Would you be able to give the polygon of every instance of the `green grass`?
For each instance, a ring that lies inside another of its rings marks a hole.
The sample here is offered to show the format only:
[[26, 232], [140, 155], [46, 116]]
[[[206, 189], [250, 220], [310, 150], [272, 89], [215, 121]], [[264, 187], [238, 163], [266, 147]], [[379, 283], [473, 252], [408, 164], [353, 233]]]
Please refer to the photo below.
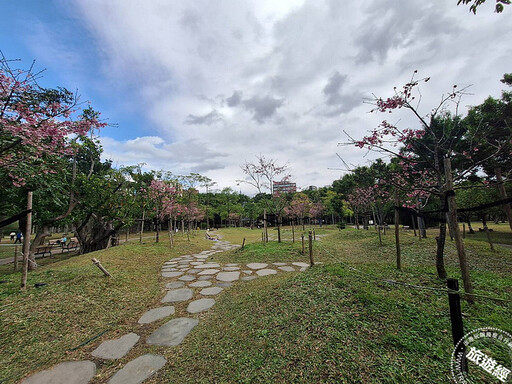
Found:
[[[162, 263], [172, 257], [212, 247], [213, 242], [205, 240], [199, 231], [190, 243], [179, 237], [177, 247], [171, 251], [166, 244], [128, 244], [93, 254], [76, 257], [45, 266], [30, 274], [28, 293], [18, 293], [19, 273], [5, 276], [8, 282], [0, 285], [1, 338], [0, 381], [13, 383], [30, 372], [43, 369], [65, 360], [91, 359], [90, 353], [102, 340], [113, 339], [133, 330], [143, 338], [124, 359], [112, 362], [97, 360], [98, 370], [93, 384], [106, 383], [111, 375], [130, 360], [145, 353], [163, 353], [169, 363], [146, 383], [290, 383], [442, 383], [449, 382], [449, 364], [452, 347], [447, 294], [387, 284], [384, 279], [444, 289], [444, 283], [437, 279], [434, 264], [435, 246], [434, 231], [430, 231], [427, 239], [420, 240], [409, 232], [402, 232], [402, 272], [395, 269], [394, 234], [388, 231], [381, 246], [374, 231], [323, 228], [325, 236], [314, 243], [315, 260], [325, 263], [301, 273], [284, 273], [236, 284], [216, 297], [217, 304], [205, 314], [193, 315], [202, 321], [179, 347], [167, 348], [144, 345], [143, 339], [168, 319], [146, 326], [137, 325], [138, 318], [145, 310], [159, 305], [164, 282], [159, 273]], [[475, 291], [512, 300], [512, 250], [504, 248], [491, 252], [485, 242], [466, 238], [465, 242]], [[246, 238], [246, 248], [214, 255], [212, 260], [239, 263], [307, 260], [300, 253], [300, 242], [261, 243], [261, 231], [245, 229], [222, 229], [217, 232], [225, 239], [239, 244]], [[512, 304], [478, 298], [474, 306], [462, 301], [465, 330], [491, 325], [509, 332]], [[446, 265], [449, 276], [460, 278], [454, 243], [448, 240], [446, 247]], [[107, 279], [89, 262], [95, 256], [113, 273], [115, 279]], [[187, 303], [176, 304], [176, 317], [191, 316], [185, 312]], [[106, 330], [104, 335], [74, 351], [66, 352]], [[41, 290], [33, 288], [34, 282], [48, 282]], [[356, 267], [362, 274], [346, 266]]]

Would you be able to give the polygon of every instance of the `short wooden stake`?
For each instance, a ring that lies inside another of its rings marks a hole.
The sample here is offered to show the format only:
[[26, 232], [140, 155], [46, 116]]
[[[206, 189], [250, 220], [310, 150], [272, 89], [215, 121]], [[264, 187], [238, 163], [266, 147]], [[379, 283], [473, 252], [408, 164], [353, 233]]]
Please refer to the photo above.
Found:
[[316, 234], [314, 228], [313, 230], [313, 240], [317, 241], [316, 240]]
[[312, 266], [314, 265], [313, 256], [313, 236], [311, 231], [309, 231], [309, 236], [308, 234], [309, 240], [309, 250], [310, 266]]
[[[452, 336], [454, 345], [455, 347], [464, 336], [462, 314], [461, 310], [458, 280], [451, 278], [447, 278], [447, 288], [452, 291], [458, 291], [456, 292], [449, 292], [448, 294], [450, 311], [450, 316], [452, 332]], [[460, 343], [457, 350], [455, 352], [455, 356], [462, 353], [462, 367], [467, 373], [468, 369], [467, 364], [465, 356], [466, 355], [464, 343]]]
[[245, 245], [245, 240], [247, 239], [243, 238], [243, 240], [242, 244], [241, 249], [243, 249]]
[[113, 277], [112, 276], [101, 264], [100, 261], [94, 258], [91, 258], [92, 262], [103, 272], [105, 276], [109, 277]]
[[304, 234], [301, 235], [302, 243], [302, 255], [304, 255], [304, 250], [305, 246], [304, 241]]

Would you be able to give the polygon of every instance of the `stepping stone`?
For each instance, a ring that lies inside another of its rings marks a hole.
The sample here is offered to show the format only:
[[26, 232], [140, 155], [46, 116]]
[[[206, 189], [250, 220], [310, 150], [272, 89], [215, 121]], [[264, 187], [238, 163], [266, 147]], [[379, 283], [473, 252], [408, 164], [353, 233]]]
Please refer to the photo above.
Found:
[[160, 327], [147, 338], [146, 343], [151, 345], [168, 346], [176, 346], [180, 344], [188, 334], [199, 322], [199, 320], [190, 318], [177, 318], [171, 320]]
[[284, 266], [288, 263], [276, 262], [271, 264], [274, 264], [272, 265], [279, 266]]
[[217, 283], [216, 284], [217, 287], [221, 287], [225, 288], [233, 286], [231, 282], [219, 282]]
[[242, 272], [246, 274], [250, 274], [249, 275], [253, 273], [253, 271], [251, 270], [243, 270]]
[[171, 265], [169, 266], [173, 265], [177, 265], [177, 262], [173, 261], [168, 261], [163, 263], [165, 264], [163, 265]]
[[175, 277], [177, 277], [183, 275], [184, 272], [162, 272], [162, 277], [170, 278]]
[[187, 274], [196, 274], [202, 270], [198, 269], [194, 269], [196, 268], [192, 269], [191, 269], [187, 271]]
[[203, 265], [205, 263], [201, 262], [191, 262], [190, 264], [195, 266], [199, 265]]
[[195, 276], [191, 275], [187, 275], [180, 277], [179, 280], [184, 281], [193, 281], [195, 280]]
[[223, 270], [226, 271], [236, 271], [241, 269], [238, 267], [224, 267]]
[[215, 300], [213, 299], [199, 299], [189, 303], [187, 310], [190, 313], [197, 313], [205, 311], [209, 309], [215, 304]]
[[278, 269], [289, 272], [292, 272], [296, 270], [293, 267], [289, 266], [281, 266], [279, 267], [278, 268]]
[[70, 361], [61, 363], [47, 370], [42, 371], [32, 375], [19, 383], [21, 384], [87, 384], [94, 376], [96, 372], [96, 365], [91, 361], [85, 360], [87, 361]]
[[212, 285], [212, 282], [208, 281], [199, 281], [189, 284], [189, 287], [208, 287]]
[[184, 287], [185, 283], [181, 281], [174, 281], [176, 282], [167, 283], [166, 286], [167, 289], [173, 289], [180, 288]]
[[217, 273], [221, 271], [218, 269], [207, 269], [198, 273], [198, 275], [212, 275]]
[[148, 324], [166, 317], [171, 315], [175, 313], [175, 309], [174, 306], [165, 306], [163, 307], [155, 308], [148, 311], [144, 313], [140, 319], [138, 321], [139, 324]]
[[212, 287], [208, 288], [205, 288], [200, 291], [201, 296], [202, 295], [209, 296], [216, 295], [223, 291], [223, 288], [219, 287]]
[[177, 269], [180, 271], [186, 271], [191, 268], [188, 267], [181, 267]]
[[220, 281], [230, 282], [233, 281], [238, 280], [240, 276], [240, 272], [236, 271], [234, 272], [220, 272], [216, 275], [216, 279]]
[[205, 281], [210, 280], [214, 277], [211, 275], [206, 275], [198, 277], [198, 279], [197, 280], [201, 281]]
[[273, 269], [261, 269], [256, 271], [256, 274], [260, 276], [265, 276], [275, 274], [277, 274], [277, 271]]
[[193, 292], [191, 289], [185, 288], [180, 288], [182, 289], [178, 289], [170, 291], [166, 294], [166, 295], [161, 301], [162, 303], [173, 302], [180, 302], [188, 300], [192, 298], [193, 296]]
[[230, 264], [225, 264], [226, 267], [236, 267], [240, 264], [236, 264], [228, 263]]
[[163, 267], [161, 271], [164, 272], [171, 272], [178, 271], [178, 269], [176, 268], [167, 268]]
[[268, 266], [268, 264], [264, 263], [251, 263], [247, 264], [247, 267], [251, 269], [257, 270], [258, 269], [262, 269]]
[[249, 281], [257, 278], [257, 276], [253, 276], [255, 275], [251, 276], [245, 276], [240, 279], [243, 281]]
[[107, 360], [112, 360], [119, 359], [126, 355], [137, 342], [141, 337], [134, 333], [130, 333], [123, 336], [118, 339], [105, 341], [101, 344], [93, 351], [90, 353], [95, 357]]
[[145, 354], [129, 362], [108, 381], [108, 384], [140, 384], [153, 375], [165, 365], [167, 361], [162, 355]]
[[205, 269], [221, 268], [220, 267], [220, 265], [216, 263], [207, 263], [200, 266], [196, 266], [196, 268]]
[[300, 268], [300, 270], [301, 272], [306, 271], [308, 267], [304, 267]]
[[311, 265], [303, 262], [294, 262], [291, 264], [299, 267], [306, 267], [306, 268], [310, 266]]

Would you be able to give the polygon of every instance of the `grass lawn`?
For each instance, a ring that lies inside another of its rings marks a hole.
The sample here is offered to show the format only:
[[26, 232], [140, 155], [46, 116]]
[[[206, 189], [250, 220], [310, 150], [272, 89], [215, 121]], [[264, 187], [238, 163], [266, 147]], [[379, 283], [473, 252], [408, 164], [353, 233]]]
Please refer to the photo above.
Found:
[[[381, 281], [387, 279], [444, 289], [444, 283], [437, 279], [434, 264], [435, 246], [434, 231], [430, 231], [427, 239], [420, 240], [409, 232], [402, 232], [402, 272], [394, 267], [394, 236], [391, 231], [385, 236], [381, 247], [374, 231], [348, 229], [340, 231], [328, 227], [314, 230], [324, 236], [314, 243], [315, 261], [324, 263], [300, 273], [285, 273], [236, 284], [216, 297], [217, 303], [210, 311], [196, 316], [202, 321], [180, 346], [171, 348], [145, 346], [143, 338], [167, 320], [139, 327], [136, 322], [145, 310], [159, 305], [165, 281], [159, 273], [162, 263], [172, 257], [210, 248], [213, 242], [204, 240], [200, 231], [189, 243], [182, 237], [172, 251], [165, 245], [128, 243], [108, 250], [76, 257], [44, 266], [29, 275], [29, 292], [18, 293], [19, 273], [2, 276], [9, 282], [0, 285], [1, 340], [0, 382], [14, 383], [29, 372], [46, 368], [64, 360], [91, 359], [90, 352], [103, 340], [115, 338], [131, 331], [141, 335], [142, 341], [123, 359], [112, 362], [97, 360], [98, 370], [93, 383], [106, 383], [111, 375], [130, 360], [144, 353], [162, 353], [168, 360], [166, 366], [145, 383], [287, 383], [292, 382], [315, 383], [448, 383], [452, 347], [447, 294], [392, 285]], [[512, 249], [502, 248], [492, 253], [487, 244], [477, 239], [465, 239], [475, 292], [512, 299]], [[240, 245], [246, 237], [246, 248], [214, 255], [218, 262], [238, 262], [307, 261], [307, 256], [301, 255], [301, 241], [261, 244], [261, 231], [245, 229], [222, 229], [216, 232], [224, 239]], [[485, 326], [493, 326], [511, 332], [512, 304], [480, 299], [472, 306], [463, 301], [464, 324], [466, 331]], [[454, 243], [448, 240], [446, 247], [446, 264], [449, 275], [460, 279]], [[96, 256], [115, 278], [107, 280], [89, 261]], [[176, 304], [176, 317], [186, 316], [186, 303]], [[74, 350], [69, 350], [105, 331], [99, 338]], [[33, 288], [34, 282], [48, 282], [47, 286], [37, 289]], [[285, 227], [283, 238], [291, 238], [291, 231]], [[357, 268], [361, 273], [348, 269], [346, 264]]]

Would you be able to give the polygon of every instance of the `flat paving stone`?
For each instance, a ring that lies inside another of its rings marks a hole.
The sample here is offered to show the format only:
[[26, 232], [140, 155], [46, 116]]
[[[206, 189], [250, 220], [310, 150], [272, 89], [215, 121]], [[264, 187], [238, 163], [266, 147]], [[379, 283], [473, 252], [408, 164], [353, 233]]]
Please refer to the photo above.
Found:
[[146, 343], [151, 345], [168, 346], [176, 346], [180, 344], [188, 334], [199, 322], [199, 320], [190, 318], [177, 318], [171, 320], [160, 327], [147, 338]]
[[226, 271], [236, 271], [241, 269], [238, 267], [224, 267], [223, 270]]
[[196, 279], [195, 276], [191, 275], [184, 275], [186, 276], [181, 276], [179, 279], [179, 280], [184, 281], [191, 282], [189, 281], [194, 281]]
[[293, 267], [289, 266], [281, 266], [279, 267], [278, 268], [278, 269], [289, 272], [292, 272], [296, 270]]
[[138, 341], [140, 338], [140, 336], [134, 333], [129, 333], [119, 338], [114, 340], [107, 340], [102, 343], [93, 351], [90, 353], [95, 357], [107, 360], [112, 360], [119, 359], [126, 355]]
[[35, 373], [19, 383], [21, 384], [87, 384], [94, 376], [96, 372], [96, 365], [91, 361], [85, 360], [87, 361], [70, 361], [61, 363], [47, 370]]
[[240, 279], [243, 281], [248, 281], [253, 280], [257, 278], [257, 276], [253, 276], [255, 275], [251, 276], [245, 276]]
[[200, 293], [201, 295], [210, 296], [216, 295], [223, 291], [223, 288], [219, 287], [212, 287], [208, 288], [205, 288], [200, 291]]
[[277, 271], [273, 269], [261, 269], [256, 271], [256, 274], [260, 276], [265, 276], [275, 274], [277, 274]]
[[164, 306], [157, 308], [151, 309], [144, 313], [138, 321], [139, 324], [148, 324], [166, 317], [171, 315], [175, 313], [175, 309], [174, 306]]
[[198, 266], [196, 266], [196, 268], [205, 269], [209, 269], [220, 268], [220, 265], [216, 263], [208, 263]]
[[195, 261], [196, 262], [191, 262], [190, 264], [195, 266], [199, 265], [203, 265], [204, 264], [203, 262], [199, 262]]
[[163, 263], [165, 264], [163, 265], [177, 265], [177, 262], [175, 261], [168, 261]]
[[173, 267], [171, 268], [163, 267], [161, 271], [164, 272], [173, 272], [178, 271], [178, 269]]
[[197, 280], [200, 281], [207, 281], [212, 279], [213, 277], [213, 275], [206, 275], [202, 276], [199, 276]]
[[189, 284], [189, 287], [199, 288], [200, 287], [208, 287], [212, 285], [212, 282], [210, 281], [199, 281]]
[[187, 307], [187, 311], [190, 313], [199, 313], [205, 311], [209, 309], [215, 304], [215, 300], [213, 299], [199, 299], [189, 303]]
[[279, 266], [283, 266], [287, 265], [287, 263], [279, 262], [276, 262], [272, 263], [272, 265]]
[[232, 282], [218, 282], [217, 281], [216, 286], [219, 287], [225, 288], [230, 287], [232, 286]]
[[173, 302], [180, 302], [188, 300], [192, 298], [193, 296], [193, 292], [191, 289], [185, 288], [179, 288], [181, 289], [177, 289], [169, 291], [166, 295], [161, 301], [162, 303]]
[[198, 273], [198, 275], [213, 275], [221, 271], [218, 269], [205, 269]]
[[192, 269], [191, 269], [187, 271], [187, 274], [196, 274], [202, 270], [198, 269], [194, 269], [196, 268]]
[[300, 272], [302, 272], [306, 271], [308, 267], [302, 267], [301, 269], [300, 267]]
[[249, 275], [253, 273], [253, 271], [251, 270], [243, 270], [242, 272], [246, 274], [250, 274]]
[[184, 272], [178, 271], [174, 271], [176, 272], [162, 272], [162, 277], [170, 278], [175, 277], [177, 277], [183, 275]]
[[306, 268], [310, 266], [310, 264], [302, 262], [294, 262], [291, 264], [299, 267], [306, 267]]
[[171, 282], [166, 284], [166, 288], [169, 289], [173, 289], [180, 288], [184, 287], [185, 283], [181, 281], [174, 281], [176, 282]]
[[247, 264], [247, 267], [251, 269], [258, 270], [258, 269], [262, 269], [268, 266], [268, 264], [264, 263], [251, 263]]
[[162, 355], [145, 354], [129, 362], [108, 381], [108, 384], [140, 384], [153, 375], [165, 365], [167, 361]]
[[235, 267], [239, 266], [239, 264], [231, 263], [225, 264], [226, 267]]
[[230, 282], [233, 281], [238, 280], [240, 276], [240, 272], [238, 271], [234, 271], [232, 272], [220, 272], [216, 275], [216, 279], [220, 281]]

